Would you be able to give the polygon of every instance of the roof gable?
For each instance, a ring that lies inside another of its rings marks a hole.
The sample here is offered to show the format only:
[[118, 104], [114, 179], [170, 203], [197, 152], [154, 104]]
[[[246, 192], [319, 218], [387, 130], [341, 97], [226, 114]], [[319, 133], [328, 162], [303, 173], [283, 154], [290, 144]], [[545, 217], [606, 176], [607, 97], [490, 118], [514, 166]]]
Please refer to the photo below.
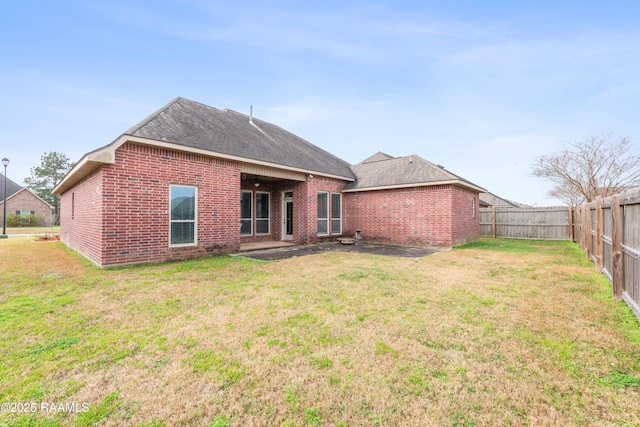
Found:
[[360, 162], [360, 164], [388, 160], [393, 159], [394, 157], [378, 151], [378, 152], [364, 160]]
[[230, 110], [222, 110], [179, 97], [127, 131], [125, 135], [135, 136], [238, 157], [343, 177], [350, 179], [354, 179], [348, 163], [276, 125]]
[[444, 184], [455, 184], [471, 188], [480, 191], [484, 191], [484, 189], [440, 167], [416, 155], [400, 157], [395, 158], [382, 153], [377, 153], [360, 163], [352, 166], [352, 170], [356, 177], [356, 181], [345, 185], [345, 191], [359, 191], [389, 188], [409, 187]]
[[480, 193], [480, 200], [481, 204], [488, 206], [494, 206], [519, 207], [519, 205], [506, 199], [500, 197], [492, 193], [488, 192]]
[[[8, 202], [13, 198], [18, 197], [19, 194], [24, 192], [28, 194], [33, 198], [37, 200], [44, 205], [46, 205], [48, 208], [53, 209], [54, 207], [47, 202], [30, 189], [26, 187], [23, 187], [18, 191], [7, 197], [7, 202]], [[4, 204], [4, 199], [0, 197], [0, 205]]]

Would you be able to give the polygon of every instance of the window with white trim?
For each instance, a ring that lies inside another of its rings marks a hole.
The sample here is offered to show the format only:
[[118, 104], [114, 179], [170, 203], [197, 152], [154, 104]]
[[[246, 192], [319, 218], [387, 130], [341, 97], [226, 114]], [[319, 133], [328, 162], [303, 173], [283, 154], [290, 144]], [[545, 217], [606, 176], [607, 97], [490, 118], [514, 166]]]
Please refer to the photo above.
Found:
[[192, 186], [170, 185], [170, 246], [188, 246], [196, 244], [196, 237], [197, 229], [196, 225], [197, 217], [197, 188]]
[[328, 192], [318, 192], [317, 197], [317, 231], [318, 235], [329, 235], [329, 223], [328, 225], [329, 217], [329, 201]]
[[29, 225], [31, 222], [31, 215], [35, 215], [35, 211], [23, 210], [19, 210], [15, 212], [21, 219], [21, 225]]
[[263, 192], [256, 192], [255, 197], [256, 235], [263, 234], [270, 234], [270, 214], [269, 193]]
[[342, 197], [341, 193], [331, 193], [331, 234], [342, 234]]
[[250, 191], [242, 191], [240, 196], [241, 212], [241, 219], [240, 234], [244, 236], [251, 235], [253, 234], [252, 224], [253, 222], [253, 193]]

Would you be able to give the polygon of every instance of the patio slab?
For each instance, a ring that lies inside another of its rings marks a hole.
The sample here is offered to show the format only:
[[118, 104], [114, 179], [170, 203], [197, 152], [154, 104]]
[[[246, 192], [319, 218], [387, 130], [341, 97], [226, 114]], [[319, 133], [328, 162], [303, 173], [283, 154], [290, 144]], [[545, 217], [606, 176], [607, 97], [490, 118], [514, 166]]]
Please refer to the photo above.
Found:
[[433, 254], [448, 249], [446, 248], [422, 247], [382, 244], [367, 243], [360, 245], [344, 245], [336, 242], [308, 245], [300, 245], [238, 253], [233, 255], [260, 260], [276, 260], [301, 256], [331, 251], [344, 252], [353, 252], [409, 258], [418, 258]]

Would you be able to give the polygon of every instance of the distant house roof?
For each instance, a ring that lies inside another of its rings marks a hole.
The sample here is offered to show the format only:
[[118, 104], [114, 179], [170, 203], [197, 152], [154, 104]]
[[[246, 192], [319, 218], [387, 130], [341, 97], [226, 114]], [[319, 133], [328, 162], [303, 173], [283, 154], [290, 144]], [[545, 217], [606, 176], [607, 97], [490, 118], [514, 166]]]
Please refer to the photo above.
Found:
[[379, 151], [378, 152], [374, 154], [366, 159], [360, 162], [361, 163], [368, 163], [380, 161], [393, 159], [394, 157]]
[[304, 172], [337, 177], [350, 181], [355, 178], [347, 162], [295, 135], [275, 125], [228, 109], [222, 110], [183, 98], [178, 97], [128, 130], [112, 143], [85, 155], [61, 182], [54, 192], [61, 193], [91, 171], [102, 164], [115, 162], [114, 151], [121, 145], [128, 141], [151, 144], [169, 144], [176, 149], [183, 147], [188, 151], [206, 152], [219, 157], [248, 162], [255, 162], [276, 167], [282, 167]]
[[[23, 187], [13, 181], [7, 177], [7, 201], [14, 197], [17, 197], [20, 193], [25, 192], [29, 193], [35, 198], [39, 200], [46, 205], [52, 209], [54, 207], [41, 198], [30, 189], [26, 187]], [[4, 204], [4, 176], [0, 173], [0, 205]]]
[[[6, 186], [7, 192], [6, 197], [9, 198], [9, 197], [23, 189], [24, 188], [7, 177], [6, 180]], [[0, 202], [3, 202], [5, 196], [4, 191], [4, 175], [0, 173]]]
[[485, 192], [480, 194], [479, 198], [481, 207], [489, 207], [493, 206], [508, 207], [520, 207], [520, 205], [518, 204], [502, 198], [492, 193], [488, 192]]
[[345, 187], [345, 192], [411, 187], [452, 184], [472, 189], [479, 192], [487, 191], [481, 187], [455, 174], [416, 155], [400, 157], [395, 157], [379, 152], [351, 167], [353, 174], [357, 177], [356, 181], [348, 183]]

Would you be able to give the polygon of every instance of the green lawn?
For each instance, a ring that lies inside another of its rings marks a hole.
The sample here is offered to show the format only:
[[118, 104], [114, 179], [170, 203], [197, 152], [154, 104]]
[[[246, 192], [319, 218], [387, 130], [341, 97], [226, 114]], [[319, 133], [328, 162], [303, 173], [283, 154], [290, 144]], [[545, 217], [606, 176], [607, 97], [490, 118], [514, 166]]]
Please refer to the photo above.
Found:
[[[16, 237], [0, 241], [0, 403], [30, 404], [35, 413], [0, 412], [0, 425], [47, 426], [131, 425], [136, 426], [204, 425], [209, 426], [321, 426], [383, 426], [640, 425], [640, 324], [625, 304], [611, 301], [609, 285], [572, 243], [489, 239], [421, 259], [403, 259], [353, 253], [326, 253], [274, 262], [262, 262], [232, 257], [216, 257], [202, 260], [108, 270], [99, 270], [58, 242], [38, 242]], [[58, 410], [61, 406], [76, 409], [74, 413]]]

